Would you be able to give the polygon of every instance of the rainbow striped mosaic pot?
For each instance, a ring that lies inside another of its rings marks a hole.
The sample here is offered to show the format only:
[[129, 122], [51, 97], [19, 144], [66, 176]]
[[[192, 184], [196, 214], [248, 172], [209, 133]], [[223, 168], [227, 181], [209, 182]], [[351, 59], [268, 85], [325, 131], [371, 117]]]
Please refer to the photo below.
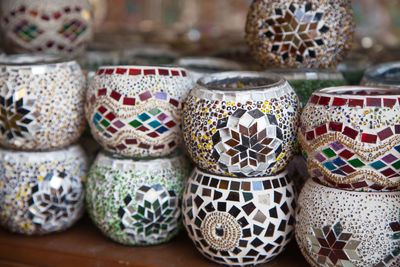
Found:
[[295, 221], [294, 216], [295, 201], [294, 184], [289, 180], [286, 170], [275, 176], [239, 179], [206, 173], [196, 168], [192, 173], [186, 186], [183, 198], [183, 222], [190, 237], [199, 251], [207, 258], [215, 262], [232, 266], [254, 265], [270, 261], [282, 252], [291, 239], [293, 234]]
[[0, 224], [12, 232], [29, 235], [46, 234], [65, 230], [70, 227], [80, 218], [84, 211], [84, 187], [82, 181], [86, 176], [88, 167], [87, 159], [83, 149], [78, 144], [64, 149], [48, 152], [24, 152], [0, 149], [0, 170], [2, 174], [0, 178]]
[[119, 66], [117, 67], [101, 67], [91, 81], [87, 95], [86, 108], [86, 117], [89, 122], [93, 136], [101, 144], [105, 150], [125, 156], [135, 157], [152, 156], [161, 156], [166, 155], [176, 150], [182, 142], [181, 125], [183, 102], [193, 85], [192, 79], [183, 68], [140, 66]]
[[4, 39], [7, 49], [13, 52], [21, 53], [41, 52], [60, 55], [69, 56], [82, 52], [85, 48], [92, 35], [92, 22], [91, 7], [88, 0], [71, 0], [67, 1], [61, 0], [2, 0], [0, 5], [1, 15], [1, 25], [3, 32]]
[[63, 148], [77, 142], [84, 130], [87, 122], [84, 117], [85, 89], [86, 84], [84, 75], [78, 64], [74, 61], [59, 62], [57, 58], [46, 56], [14, 55], [12, 56], [0, 57], [0, 144], [6, 148], [21, 150], [33, 150], [40, 151]]
[[121, 244], [142, 246], [147, 245], [153, 245], [166, 242], [177, 234], [181, 226], [180, 220], [181, 212], [180, 206], [184, 185], [190, 173], [190, 165], [184, 156], [176, 154], [164, 158], [136, 160], [107, 155], [107, 152], [100, 152], [97, 157], [89, 172], [86, 190], [87, 209], [94, 223], [107, 237]]
[[187, 98], [184, 110], [183, 123], [183, 134], [186, 147], [193, 161], [202, 169], [217, 174], [241, 177], [271, 175], [284, 169], [293, 156], [297, 140], [296, 136], [301, 105], [297, 96], [292, 88], [284, 79], [277, 75], [258, 72], [224, 72], [205, 76], [199, 80]]
[[400, 190], [400, 91], [375, 87], [332, 87], [317, 91], [312, 95], [301, 116], [301, 126], [298, 135], [304, 155], [307, 160], [308, 168], [311, 176], [325, 185], [342, 189], [365, 191], [384, 190]]
[[324, 186], [309, 179], [305, 185], [299, 197], [296, 218], [296, 229], [295, 236], [300, 250], [312, 267], [351, 266], [393, 267], [400, 266], [400, 192], [361, 192], [341, 190]]

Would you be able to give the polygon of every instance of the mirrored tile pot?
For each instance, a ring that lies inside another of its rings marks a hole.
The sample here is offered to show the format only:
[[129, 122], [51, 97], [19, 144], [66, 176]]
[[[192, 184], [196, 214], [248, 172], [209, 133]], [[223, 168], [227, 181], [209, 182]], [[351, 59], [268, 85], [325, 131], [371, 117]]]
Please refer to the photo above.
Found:
[[92, 220], [104, 235], [116, 242], [127, 245], [135, 245], [140, 246], [157, 244], [167, 242], [176, 235], [181, 227], [180, 217], [181, 213], [180, 206], [184, 185], [190, 173], [190, 165], [184, 156], [178, 154], [163, 158], [135, 160], [111, 156], [104, 152], [100, 152], [90, 170], [87, 183], [86, 192], [87, 209]]
[[365, 72], [364, 76], [360, 84], [371, 86], [382, 86], [392, 88], [400, 88], [400, 62], [390, 62], [368, 68]]
[[210, 174], [195, 168], [185, 188], [183, 199], [183, 222], [190, 237], [199, 251], [207, 258], [215, 262], [232, 266], [253, 265], [268, 262], [281, 253], [292, 237], [294, 229], [294, 223], [295, 195], [293, 182], [288, 179], [286, 171], [274, 176], [238, 179]]
[[274, 74], [255, 72], [224, 72], [206, 76], [199, 80], [186, 99], [183, 118], [183, 134], [186, 147], [193, 161], [201, 168], [217, 174], [241, 177], [271, 175], [284, 169], [293, 156], [297, 140], [296, 136], [301, 105], [295, 92], [283, 78]]
[[117, 67], [101, 67], [91, 81], [87, 95], [86, 108], [86, 117], [89, 123], [93, 136], [107, 151], [130, 157], [159, 156], [167, 155], [177, 149], [182, 143], [181, 125], [183, 102], [194, 83], [184, 68], [145, 66], [119, 66]]
[[48, 152], [23, 152], [0, 149], [0, 171], [2, 175], [0, 179], [0, 224], [12, 232], [29, 235], [46, 234], [65, 230], [73, 225], [81, 216], [84, 210], [84, 187], [82, 181], [86, 176], [88, 167], [86, 155], [80, 146], [76, 145], [64, 149]]
[[59, 149], [67, 146], [76, 143], [85, 129], [86, 123], [84, 116], [84, 109], [86, 85], [84, 75], [76, 61], [60, 61], [55, 57], [40, 55], [27, 55], [0, 56], [0, 143], [4, 148], [27, 150], [41, 150]]
[[400, 190], [400, 105], [399, 101], [400, 91], [386, 88], [354, 86], [344, 86], [321, 89], [312, 95], [301, 116], [301, 126], [298, 134], [303, 153], [307, 161], [309, 172], [312, 177], [320, 180], [320, 182], [328, 186], [349, 190], [368, 191], [382, 190], [387, 191]]
[[341, 190], [324, 186], [309, 179], [303, 189], [299, 197], [296, 218], [296, 239], [301, 251], [311, 266], [317, 267], [346, 266], [389, 266], [394, 267], [400, 265], [400, 192], [361, 192]]

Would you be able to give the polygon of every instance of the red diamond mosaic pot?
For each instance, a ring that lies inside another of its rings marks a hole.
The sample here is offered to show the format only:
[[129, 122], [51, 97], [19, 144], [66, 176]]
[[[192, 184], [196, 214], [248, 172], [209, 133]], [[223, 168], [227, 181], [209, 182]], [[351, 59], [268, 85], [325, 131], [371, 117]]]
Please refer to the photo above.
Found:
[[225, 72], [206, 76], [199, 80], [187, 98], [184, 111], [183, 122], [183, 134], [186, 147], [193, 161], [202, 169], [217, 174], [241, 177], [271, 175], [284, 169], [293, 156], [297, 140], [296, 135], [300, 113], [300, 101], [291, 86], [281, 77], [273, 74], [253, 72]]
[[400, 266], [400, 192], [361, 192], [341, 190], [324, 186], [309, 179], [303, 189], [298, 200], [298, 207], [296, 213], [296, 229], [295, 236], [300, 249], [312, 267], [329, 267], [336, 266], [340, 267], [355, 266], [395, 267]]
[[12, 232], [29, 235], [46, 234], [65, 230], [70, 227], [80, 218], [84, 211], [84, 188], [82, 180], [86, 178], [88, 163], [84, 150], [77, 144], [64, 149], [47, 152], [24, 152], [0, 149], [0, 170], [2, 174], [0, 178], [0, 224]]
[[270, 261], [282, 252], [292, 237], [294, 229], [294, 222], [295, 196], [293, 183], [289, 180], [286, 170], [274, 176], [240, 179], [214, 175], [207, 173], [195, 168], [191, 175], [184, 191], [182, 212], [184, 224], [189, 235], [198, 250], [207, 258], [215, 262], [232, 266], [254, 265]]
[[85, 128], [86, 122], [84, 116], [85, 90], [85, 77], [76, 61], [57, 62], [55, 58], [46, 56], [15, 55], [0, 58], [0, 144], [5, 148], [29, 150], [43, 150], [58, 149], [77, 142]]
[[256, 60], [264, 66], [271, 65], [275, 66], [290, 67], [326, 68], [334, 66], [343, 59], [346, 53], [351, 47], [354, 29], [354, 22], [352, 16], [351, 0], [339, 0], [333, 1], [321, 0], [253, 0], [248, 12], [246, 27], [246, 40]]
[[40, 52], [69, 56], [83, 52], [88, 42], [92, 36], [92, 20], [91, 7], [88, 0], [71, 0], [67, 1], [61, 0], [2, 0], [0, 5], [1, 15], [1, 19], [0, 23], [2, 28], [5, 43], [8, 49], [13, 52], [23, 53]]
[[298, 135], [304, 155], [307, 160], [308, 168], [311, 176], [328, 186], [349, 190], [368, 191], [383, 190], [387, 191], [400, 189], [400, 91], [375, 87], [332, 87], [317, 91], [312, 95], [301, 116], [301, 123]]
[[371, 86], [381, 86], [393, 88], [400, 88], [400, 61], [396, 62], [392, 62], [386, 63], [371, 67], [366, 70], [363, 78], [360, 84]]
[[194, 83], [184, 68], [178, 68], [142, 66], [119, 66], [117, 67], [101, 67], [91, 81], [87, 95], [86, 108], [86, 117], [89, 123], [94, 138], [103, 146], [105, 150], [125, 156], [137, 157], [150, 156], [164, 156], [174, 151], [182, 144], [181, 123], [183, 103]]

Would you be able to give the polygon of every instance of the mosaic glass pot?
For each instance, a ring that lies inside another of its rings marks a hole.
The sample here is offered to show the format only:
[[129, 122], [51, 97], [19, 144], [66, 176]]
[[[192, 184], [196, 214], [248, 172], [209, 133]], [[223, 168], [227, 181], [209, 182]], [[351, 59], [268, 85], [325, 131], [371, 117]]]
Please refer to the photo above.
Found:
[[76, 143], [85, 128], [86, 122], [84, 117], [85, 87], [85, 78], [79, 66], [75, 61], [59, 62], [55, 58], [46, 56], [14, 55], [16, 56], [0, 57], [0, 144], [5, 148], [29, 150], [41, 150], [58, 149]]
[[385, 190], [400, 190], [400, 105], [399, 101], [400, 91], [376, 87], [358, 87], [344, 86], [342, 87], [333, 87], [319, 90], [312, 95], [301, 116], [301, 126], [298, 135], [303, 152], [306, 158], [310, 175], [326, 185], [343, 189], [364, 191]]
[[87, 95], [86, 108], [86, 117], [89, 123], [94, 138], [108, 151], [131, 157], [156, 156], [167, 155], [175, 150], [182, 143], [181, 124], [183, 102], [193, 85], [192, 79], [183, 68], [140, 66], [120, 66], [116, 67], [101, 67], [91, 81]]
[[84, 209], [84, 188], [82, 182], [87, 173], [87, 159], [82, 147], [75, 145], [64, 149], [48, 152], [21, 152], [9, 150], [0, 150], [0, 171], [2, 175], [0, 179], [0, 224], [12, 232], [29, 235], [38, 234], [45, 234], [65, 230], [74, 224], [82, 216]]
[[351, 47], [354, 29], [354, 22], [352, 16], [351, 0], [346, 0], [330, 1], [308, 0], [253, 0], [248, 12], [246, 27], [246, 40], [256, 60], [261, 64], [265, 66], [270, 65], [286, 67], [298, 67], [321, 68], [334, 67], [337, 63], [343, 59], [346, 53]]
[[296, 239], [301, 251], [311, 266], [316, 267], [327, 266], [380, 266], [399, 266], [400, 262], [400, 192], [360, 192], [341, 190], [323, 186], [309, 179], [299, 196], [296, 218]]
[[200, 252], [209, 259], [215, 262], [235, 266], [252, 265], [269, 261], [282, 252], [292, 237], [295, 219], [294, 218], [295, 196], [293, 183], [288, 179], [286, 171], [274, 176], [240, 179], [209, 174], [196, 168], [192, 173], [186, 186], [183, 199], [183, 222], [190, 237]]
[[123, 159], [100, 152], [97, 157], [89, 172], [86, 190], [87, 209], [95, 225], [109, 238], [119, 243], [127, 245], [152, 245], [167, 242], [177, 234], [181, 226], [180, 219], [181, 212], [180, 207], [184, 184], [190, 173], [190, 164], [183, 155], [174, 155], [164, 158], [144, 160]]
[[303, 105], [306, 105], [312, 93], [317, 90], [323, 88], [334, 86], [341, 86], [346, 84], [342, 74], [335, 70], [311, 69], [268, 69], [268, 71], [278, 74], [285, 78], [294, 89], [299, 98]]
[[71, 0], [67, 1], [61, 0], [2, 0], [0, 5], [1, 15], [0, 25], [1, 25], [6, 46], [10, 51], [19, 53], [30, 52], [41, 52], [69, 56], [82, 52], [92, 37], [92, 22], [91, 7], [88, 0]]
[[391, 62], [389, 63], [381, 64], [367, 69], [363, 78], [361, 84], [371, 86], [381, 86], [393, 88], [400, 88], [400, 62]]
[[279, 76], [272, 74], [253, 72], [224, 72], [206, 76], [199, 80], [187, 98], [184, 110], [183, 123], [183, 133], [186, 147], [192, 159], [200, 168], [216, 174], [228, 175], [240, 177], [270, 175], [283, 170], [292, 157], [297, 142], [296, 135], [301, 105], [295, 92], [285, 80]]

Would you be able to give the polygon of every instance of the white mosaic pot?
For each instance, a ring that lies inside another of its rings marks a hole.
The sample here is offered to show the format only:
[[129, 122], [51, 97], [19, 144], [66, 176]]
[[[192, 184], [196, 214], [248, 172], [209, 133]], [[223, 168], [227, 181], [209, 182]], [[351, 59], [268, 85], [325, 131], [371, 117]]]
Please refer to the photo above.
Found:
[[133, 157], [154, 156], [164, 156], [176, 150], [182, 144], [182, 136], [180, 127], [182, 114], [183, 102], [193, 85], [192, 79], [183, 68], [140, 66], [119, 66], [117, 67], [101, 67], [91, 81], [87, 95], [86, 108], [86, 117], [89, 122], [93, 136], [101, 144], [105, 150], [125, 156]]
[[335, 266], [347, 267], [354, 266], [396, 267], [400, 265], [400, 192], [360, 192], [340, 190], [324, 186], [309, 179], [300, 194], [296, 219], [296, 240], [303, 254], [311, 266], [318, 267], [324, 266], [328, 267]]
[[233, 266], [253, 265], [269, 261], [281, 253], [292, 237], [294, 221], [295, 195], [293, 183], [288, 179], [286, 171], [274, 176], [240, 179], [209, 174], [196, 168], [192, 173], [186, 186], [183, 199], [183, 222], [190, 237], [199, 251], [206, 257], [215, 262]]
[[75, 145], [64, 149], [48, 152], [21, 152], [9, 150], [0, 150], [0, 199], [0, 224], [12, 232], [31, 235], [36, 234], [45, 234], [64, 230], [72, 226], [81, 216], [84, 210], [84, 188], [81, 180], [87, 177], [87, 159], [82, 147]]
[[400, 61], [396, 62], [392, 62], [376, 65], [378, 66], [373, 66], [367, 69], [361, 82], [362, 85], [373, 86], [380, 86], [389, 87], [395, 89], [400, 89]]
[[42, 150], [59, 149], [77, 142], [85, 128], [86, 122], [84, 116], [85, 78], [79, 66], [75, 61], [57, 62], [57, 58], [45, 56], [15, 55], [0, 58], [0, 144], [4, 147], [13, 149], [34, 150]]
[[152, 245], [167, 242], [177, 234], [181, 226], [180, 219], [181, 212], [180, 206], [183, 188], [190, 171], [190, 165], [183, 155], [176, 155], [164, 158], [144, 160], [123, 159], [109, 156], [102, 151], [97, 157], [89, 172], [86, 191], [87, 209], [95, 225], [109, 238], [119, 243], [127, 245]]

